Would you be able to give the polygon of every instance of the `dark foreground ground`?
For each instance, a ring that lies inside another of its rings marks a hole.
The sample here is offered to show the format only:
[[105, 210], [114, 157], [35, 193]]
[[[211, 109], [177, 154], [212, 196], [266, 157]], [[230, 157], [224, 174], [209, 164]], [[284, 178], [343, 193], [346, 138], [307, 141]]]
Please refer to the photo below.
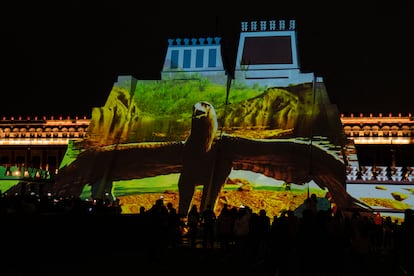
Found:
[[242, 262], [232, 256], [224, 257], [216, 250], [193, 249], [181, 247], [174, 249], [168, 249], [160, 259], [138, 251], [110, 249], [104, 251], [96, 252], [92, 249], [89, 255], [77, 252], [62, 254], [58, 252], [51, 255], [45, 255], [35, 250], [25, 250], [11, 260], [2, 263], [1, 275], [7, 276], [16, 275], [184, 275], [286, 275], [391, 275], [395, 276], [406, 275], [403, 271], [389, 260], [389, 256], [372, 256], [371, 262], [362, 267], [354, 262], [342, 267], [333, 267], [323, 262], [315, 264], [318, 268], [317, 273], [305, 268], [302, 263], [292, 261], [288, 270], [284, 273], [273, 269], [271, 264], [264, 262]]
[[132, 216], [114, 219], [76, 218], [41, 216], [42, 218], [17, 219], [13, 218], [3, 219], [0, 224], [2, 244], [0, 276], [45, 275], [117, 275], [221, 275], [267, 275], [271, 276], [294, 275], [410, 275], [405, 266], [400, 262], [401, 255], [392, 249], [388, 250], [379, 249], [363, 256], [351, 253], [339, 254], [333, 250], [328, 252], [319, 247], [309, 248], [307, 254], [275, 252], [262, 258], [251, 256], [241, 256], [235, 247], [225, 252], [217, 246], [214, 248], [190, 247], [186, 240], [179, 242], [176, 247], [160, 245], [160, 239], [156, 239], [153, 233], [145, 232]]

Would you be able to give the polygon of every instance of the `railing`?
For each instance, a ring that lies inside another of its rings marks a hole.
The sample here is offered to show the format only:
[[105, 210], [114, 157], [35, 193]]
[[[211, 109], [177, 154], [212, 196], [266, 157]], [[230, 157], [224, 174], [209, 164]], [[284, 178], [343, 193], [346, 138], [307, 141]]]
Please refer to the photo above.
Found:
[[370, 182], [414, 182], [414, 167], [386, 166], [360, 166], [362, 167], [349, 166], [347, 169], [347, 181]]

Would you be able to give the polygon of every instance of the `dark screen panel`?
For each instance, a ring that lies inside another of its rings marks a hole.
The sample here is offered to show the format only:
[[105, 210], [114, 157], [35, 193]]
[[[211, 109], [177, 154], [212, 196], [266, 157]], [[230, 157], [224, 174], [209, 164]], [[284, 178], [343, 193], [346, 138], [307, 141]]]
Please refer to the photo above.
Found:
[[249, 65], [272, 64], [292, 64], [293, 62], [292, 51], [291, 36], [271, 36], [269, 37], [246, 37], [245, 40], [242, 58], [242, 65]]

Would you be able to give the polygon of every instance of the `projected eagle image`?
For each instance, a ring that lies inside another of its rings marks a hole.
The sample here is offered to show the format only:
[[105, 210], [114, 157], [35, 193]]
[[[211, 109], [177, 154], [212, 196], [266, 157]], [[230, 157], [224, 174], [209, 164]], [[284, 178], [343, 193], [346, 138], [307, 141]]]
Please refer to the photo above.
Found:
[[[313, 181], [323, 189], [328, 189], [339, 208], [362, 208], [361, 203], [347, 193], [344, 186], [345, 178], [345, 166], [343, 160], [324, 145], [306, 139], [294, 137], [286, 138], [275, 138], [271, 137], [259, 138], [233, 131], [226, 132], [226, 128], [220, 128], [215, 108], [207, 101], [198, 101], [193, 105], [190, 131], [187, 137], [181, 141], [173, 141], [126, 143], [115, 143], [85, 148], [74, 161], [62, 168], [56, 178], [55, 193], [59, 195], [79, 195], [87, 184], [93, 186], [93, 193], [98, 198], [116, 181], [145, 178], [171, 174], [179, 174], [178, 184], [178, 212], [182, 215], [186, 215], [191, 204], [196, 187], [202, 186], [202, 197], [199, 209], [204, 209], [207, 204], [214, 205], [232, 170], [244, 170], [262, 174], [268, 177], [290, 183], [304, 184]], [[118, 133], [117, 138], [125, 132], [125, 124], [120, 128], [111, 127], [111, 133]], [[119, 107], [109, 109], [118, 114], [126, 114]], [[101, 112], [97, 121], [102, 121], [109, 116]], [[112, 114], [111, 121], [113, 125], [120, 121], [116, 117]], [[126, 105], [128, 111], [136, 109]], [[128, 102], [122, 94], [122, 102]], [[227, 119], [223, 115], [220, 119]]]

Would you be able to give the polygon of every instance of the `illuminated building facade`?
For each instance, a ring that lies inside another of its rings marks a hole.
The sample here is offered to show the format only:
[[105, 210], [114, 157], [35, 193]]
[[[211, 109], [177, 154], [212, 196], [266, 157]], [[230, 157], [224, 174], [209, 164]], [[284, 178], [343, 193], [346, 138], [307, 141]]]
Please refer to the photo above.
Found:
[[[59, 165], [66, 151], [69, 141], [75, 141], [83, 139], [86, 135], [90, 120], [85, 117], [65, 118], [64, 117], [46, 117], [12, 117], [8, 118], [4, 117], [0, 120], [0, 190], [6, 193], [7, 187], [14, 183], [19, 183], [21, 179], [26, 184], [24, 188], [37, 192], [45, 182], [52, 182], [54, 176], [58, 171]], [[20, 193], [20, 186], [15, 192]]]
[[[262, 148], [268, 145], [286, 144], [295, 149], [301, 147], [303, 156], [291, 156], [288, 151], [278, 148], [268, 156], [267, 153], [255, 159], [246, 154], [243, 159], [228, 162], [251, 173], [265, 172], [290, 184], [296, 179], [298, 186], [309, 180], [309, 172], [319, 166], [321, 175], [310, 175], [324, 184], [329, 185], [333, 182], [344, 186], [351, 195], [359, 199], [363, 198], [367, 187], [375, 190], [410, 189], [412, 178], [410, 150], [414, 131], [410, 116], [348, 116], [340, 115], [335, 105], [330, 103], [322, 78], [301, 71], [297, 52], [295, 20], [271, 20], [262, 21], [242, 22], [234, 76], [229, 76], [221, 60], [220, 38], [170, 39], [160, 80], [138, 80], [130, 76], [119, 76], [104, 106], [92, 109], [92, 118], [74, 119], [3, 119], [0, 131], [0, 161], [4, 168], [3, 176], [8, 177], [8, 168], [13, 166], [20, 171], [24, 168], [34, 168], [47, 171], [49, 176], [63, 171], [56, 170], [67, 154], [66, 147], [75, 141], [86, 141], [82, 158], [76, 154], [67, 164], [65, 177], [58, 181], [61, 194], [81, 194], [84, 187], [91, 187], [91, 194], [98, 198], [118, 184], [120, 194], [129, 189], [130, 196], [139, 198], [144, 192], [135, 187], [148, 187], [138, 181], [145, 178], [173, 175], [173, 181], [169, 180], [170, 191], [177, 191], [176, 182], [181, 166], [172, 155], [160, 155], [159, 151], [174, 150], [165, 146], [172, 141], [177, 149], [191, 128], [187, 119], [193, 117], [188, 112], [195, 100], [207, 100], [215, 105], [221, 127], [235, 144], [241, 140], [256, 143]], [[317, 163], [329, 159], [337, 164], [335, 173]], [[238, 156], [246, 147], [234, 146], [239, 152], [228, 156]], [[342, 153], [344, 147], [344, 140], [348, 141], [345, 157]], [[277, 154], [286, 154], [286, 160], [279, 160]], [[20, 177], [27, 182], [34, 177], [29, 173], [28, 177]], [[146, 163], [139, 164], [148, 157], [152, 158]], [[138, 205], [131, 205], [129, 210], [135, 210]], [[260, 162], [266, 163], [267, 167], [260, 167]], [[295, 174], [302, 175], [302, 179], [297, 179]], [[115, 161], [114, 156], [123, 156]], [[138, 155], [148, 150], [144, 156]], [[135, 186], [129, 186], [134, 180]], [[376, 200], [382, 196], [375, 195]]]
[[[357, 180], [378, 180], [383, 181], [387, 180], [398, 181], [407, 181], [411, 182], [413, 178], [412, 166], [414, 165], [413, 155], [414, 141], [414, 121], [411, 114], [404, 115], [399, 113], [395, 116], [391, 114], [384, 115], [380, 114], [375, 115], [371, 113], [367, 117], [362, 113], [355, 117], [353, 113], [349, 116], [341, 115], [341, 121], [343, 125], [344, 131], [348, 139], [352, 140], [356, 148], [359, 164], [357, 169], [352, 169], [353, 173], [358, 172]], [[398, 171], [403, 173], [390, 177], [380, 177], [381, 172], [375, 172], [376, 168], [382, 168], [387, 166], [388, 176], [391, 176], [393, 172]], [[367, 178], [365, 167], [373, 167], [372, 175]], [[349, 180], [355, 180], [356, 175], [348, 175]]]

